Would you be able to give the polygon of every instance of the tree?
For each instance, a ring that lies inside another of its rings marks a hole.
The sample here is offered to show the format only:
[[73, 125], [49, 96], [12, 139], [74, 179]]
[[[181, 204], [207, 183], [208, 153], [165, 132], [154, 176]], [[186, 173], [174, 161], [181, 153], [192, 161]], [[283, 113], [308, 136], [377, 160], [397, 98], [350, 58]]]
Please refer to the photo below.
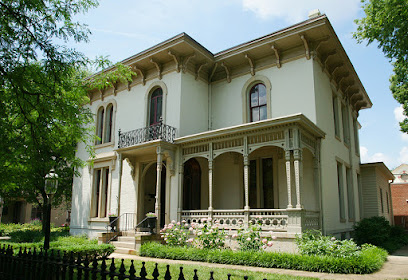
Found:
[[82, 129], [93, 119], [91, 113], [82, 105], [86, 102], [87, 86], [82, 82], [85, 75], [83, 68], [88, 61], [82, 54], [56, 43], [57, 41], [64, 42], [70, 39], [77, 41], [87, 41], [89, 32], [86, 27], [73, 21], [72, 17], [97, 5], [96, 0], [0, 0], [0, 94], [0, 134], [2, 138], [0, 142], [0, 196], [7, 198], [20, 197], [44, 207], [48, 202], [44, 189], [44, 177], [54, 168], [59, 177], [59, 188], [54, 200], [54, 204], [59, 204], [63, 198], [71, 198], [72, 178], [78, 167], [83, 164], [75, 155], [77, 143], [81, 141], [87, 143], [91, 134], [89, 129]]
[[[357, 31], [353, 35], [360, 43], [366, 40], [368, 44], [376, 42], [385, 55], [392, 61], [394, 68], [394, 73], [390, 79], [390, 89], [395, 99], [402, 104], [404, 111], [404, 115], [408, 117], [408, 24], [408, 0], [362, 0], [365, 17], [355, 21], [358, 25]], [[400, 124], [402, 132], [408, 132], [408, 119], [406, 118]]]

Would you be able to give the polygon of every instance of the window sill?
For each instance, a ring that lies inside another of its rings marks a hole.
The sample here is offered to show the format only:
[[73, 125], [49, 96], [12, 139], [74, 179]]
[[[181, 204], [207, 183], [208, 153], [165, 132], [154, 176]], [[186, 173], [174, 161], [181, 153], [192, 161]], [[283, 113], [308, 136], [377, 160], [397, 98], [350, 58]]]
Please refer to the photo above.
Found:
[[92, 223], [93, 222], [97, 222], [108, 223], [109, 221], [109, 217], [102, 218], [96, 217], [92, 218], [90, 218], [89, 217], [88, 222]]
[[94, 147], [95, 149], [99, 149], [107, 147], [112, 147], [114, 146], [114, 142], [112, 140], [111, 142], [100, 144], [95, 145]]
[[340, 219], [340, 223], [346, 223], [346, 219]]
[[344, 144], [347, 149], [350, 149], [350, 144], [344, 141], [343, 144], [344, 142]]
[[341, 136], [335, 135], [335, 140], [336, 138], [339, 142], [343, 142], [342, 141], [340, 137]]
[[355, 222], [355, 220], [356, 219], [352, 218], [347, 221], [351, 222]]

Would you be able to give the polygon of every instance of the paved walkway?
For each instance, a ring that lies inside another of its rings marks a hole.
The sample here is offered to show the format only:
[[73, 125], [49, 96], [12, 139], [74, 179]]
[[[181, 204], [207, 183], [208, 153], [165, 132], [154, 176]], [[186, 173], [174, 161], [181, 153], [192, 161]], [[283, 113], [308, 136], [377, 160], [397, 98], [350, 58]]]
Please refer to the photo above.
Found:
[[172, 260], [151, 258], [114, 253], [109, 256], [119, 259], [131, 259], [172, 264], [185, 265], [201, 265], [211, 267], [246, 270], [247, 271], [256, 271], [288, 275], [308, 277], [313, 277], [321, 279], [333, 279], [337, 280], [344, 279], [354, 279], [358, 280], [369, 279], [408, 279], [408, 246], [406, 246], [389, 256], [386, 262], [380, 271], [372, 274], [363, 275], [349, 274], [336, 274], [313, 272], [300, 271], [294, 270], [271, 268], [263, 268], [244, 266], [219, 264], [196, 262], [192, 261]]

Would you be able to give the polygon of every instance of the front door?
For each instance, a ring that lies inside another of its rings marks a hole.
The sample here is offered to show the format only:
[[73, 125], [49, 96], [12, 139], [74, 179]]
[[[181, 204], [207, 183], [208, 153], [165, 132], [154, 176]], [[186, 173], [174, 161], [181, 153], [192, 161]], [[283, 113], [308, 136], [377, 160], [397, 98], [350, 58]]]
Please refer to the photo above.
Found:
[[250, 161], [249, 184], [249, 200], [250, 208], [275, 209], [274, 196], [273, 173], [273, 158], [259, 158]]

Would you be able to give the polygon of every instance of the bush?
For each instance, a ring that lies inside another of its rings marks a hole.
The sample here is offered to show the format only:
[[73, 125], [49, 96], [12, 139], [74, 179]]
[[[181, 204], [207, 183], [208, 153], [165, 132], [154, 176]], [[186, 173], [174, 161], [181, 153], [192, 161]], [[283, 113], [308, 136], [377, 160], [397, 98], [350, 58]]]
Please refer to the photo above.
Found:
[[146, 243], [141, 246], [140, 256], [171, 259], [200, 261], [214, 263], [242, 265], [272, 268], [279, 268], [321, 272], [336, 273], [347, 273], [362, 274], [371, 273], [381, 268], [387, 257], [387, 253], [383, 250], [374, 246], [366, 246], [362, 247], [361, 252], [358, 256], [352, 256], [348, 258], [340, 258], [328, 256], [306, 255], [258, 251], [239, 251], [211, 249], [203, 249], [180, 247], [172, 247], [155, 243]]
[[203, 224], [198, 224], [192, 223], [193, 233], [196, 237], [194, 241], [193, 245], [200, 248], [209, 249], [220, 249], [224, 248], [225, 244], [225, 240], [226, 234], [224, 229], [220, 228], [219, 225], [220, 224], [212, 223], [211, 219], [203, 219]]
[[404, 229], [398, 226], [391, 226], [387, 220], [383, 217], [373, 217], [369, 218], [365, 218], [355, 225], [355, 237], [357, 244], [361, 245], [366, 243], [374, 245], [381, 247], [385, 249], [391, 253], [395, 251], [403, 246], [408, 244], [408, 236]]
[[170, 224], [164, 226], [164, 228], [160, 230], [160, 234], [161, 236], [168, 245], [173, 246], [185, 246], [189, 233], [188, 229], [187, 228], [184, 223], [182, 224], [179, 222], [172, 221]]
[[272, 239], [277, 239], [273, 236], [271, 231], [271, 237], [265, 238], [261, 238], [261, 234], [262, 230], [261, 226], [256, 222], [255, 222], [247, 228], [243, 229], [238, 229], [238, 233], [235, 235], [233, 235], [233, 238], [236, 237], [240, 250], [245, 251], [258, 251], [264, 249], [273, 245]]
[[[59, 237], [57, 241], [50, 242], [50, 249], [57, 250], [64, 252], [85, 255], [90, 255], [100, 257], [107, 256], [114, 252], [115, 247], [110, 244], [104, 244], [98, 245], [98, 240], [90, 240], [85, 236], [69, 236], [67, 237]], [[22, 250], [26, 249], [37, 250], [43, 249], [43, 242], [29, 243], [1, 242], [0, 246], [9, 246], [9, 245], [13, 247], [14, 252], [18, 252], [21, 248]]]
[[338, 240], [334, 237], [328, 236], [323, 236], [320, 231], [315, 230], [313, 231], [307, 231], [303, 233], [301, 237], [297, 236], [295, 241], [298, 247], [300, 254], [305, 255], [309, 255], [330, 256], [334, 257], [345, 258], [353, 256], [358, 256], [361, 252], [361, 248], [352, 240]]
[[368, 243], [373, 245], [380, 246], [386, 242], [390, 237], [391, 227], [388, 221], [383, 217], [372, 217], [370, 218], [366, 218], [357, 223], [354, 227], [355, 233], [355, 239], [357, 244], [361, 245], [365, 243]]

